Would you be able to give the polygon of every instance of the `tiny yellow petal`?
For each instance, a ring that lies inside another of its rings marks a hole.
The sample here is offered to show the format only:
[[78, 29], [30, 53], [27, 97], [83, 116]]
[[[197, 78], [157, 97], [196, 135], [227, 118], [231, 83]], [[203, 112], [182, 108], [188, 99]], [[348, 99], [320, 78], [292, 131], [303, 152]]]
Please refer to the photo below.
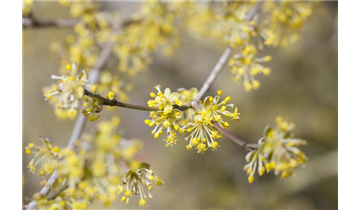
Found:
[[251, 183], [254, 181], [254, 176], [249, 176], [248, 178], [248, 182]]

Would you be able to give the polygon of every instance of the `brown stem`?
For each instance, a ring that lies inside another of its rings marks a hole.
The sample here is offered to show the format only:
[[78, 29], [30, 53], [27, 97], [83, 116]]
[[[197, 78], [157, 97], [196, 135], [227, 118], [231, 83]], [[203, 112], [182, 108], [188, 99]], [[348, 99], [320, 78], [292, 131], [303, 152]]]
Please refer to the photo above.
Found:
[[[97, 99], [101, 101], [102, 105], [109, 106], [116, 106], [130, 109], [146, 111], [157, 111], [159, 110], [158, 107], [152, 107], [141, 105], [133, 104], [122, 102], [115, 100], [110, 100], [99, 95], [91, 92], [91, 91], [85, 89], [85, 90], [84, 94]], [[180, 106], [174, 105], [174, 108], [181, 110], [182, 111], [191, 108], [190, 106]]]
[[63, 28], [72, 27], [78, 23], [80, 21], [77, 19], [67, 19], [49, 20], [40, 20], [33, 18], [35, 17], [29, 16], [31, 17], [26, 17], [22, 18], [22, 26], [25, 27], [34, 27], [38, 28], [47, 27], [58, 27]]
[[230, 56], [232, 51], [232, 48], [228, 46], [222, 54], [220, 58], [213, 69], [206, 81], [204, 83], [198, 94], [196, 99], [195, 100], [195, 101], [197, 104], [200, 100], [209, 89], [216, 79], [226, 63]]
[[246, 146], [248, 143], [247, 142], [242, 140], [235, 136], [227, 130], [221, 127], [217, 122], [213, 121], [212, 122], [212, 123], [216, 129], [232, 140], [236, 143], [243, 147], [247, 147]]
[[[31, 14], [27, 16], [22, 18], [22, 26], [25, 28], [40, 28], [53, 27], [66, 28], [73, 27], [78, 23], [80, 22], [80, 19], [62, 19], [48, 20], [44, 20], [38, 19], [33, 16], [33, 14]], [[140, 20], [127, 19], [122, 21], [120, 27], [124, 28], [129, 26], [133, 24], [137, 24], [141, 23], [141, 20]]]

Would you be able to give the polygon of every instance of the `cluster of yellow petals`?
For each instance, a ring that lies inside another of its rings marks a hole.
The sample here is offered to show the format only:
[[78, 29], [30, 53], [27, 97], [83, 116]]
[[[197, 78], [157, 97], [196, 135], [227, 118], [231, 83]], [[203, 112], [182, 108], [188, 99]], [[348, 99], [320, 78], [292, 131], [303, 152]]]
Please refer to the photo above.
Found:
[[55, 114], [60, 118], [74, 118], [77, 113], [77, 109], [79, 105], [79, 99], [82, 99], [84, 92], [84, 87], [88, 80], [86, 70], [78, 71], [78, 66], [75, 64], [70, 65], [69, 63], [66, 67], [66, 73], [61, 76], [52, 75], [52, 79], [58, 80], [58, 83], [51, 86], [47, 88], [45, 88], [44, 93], [45, 99], [50, 101], [49, 102], [54, 105], [55, 109]]
[[145, 206], [147, 203], [146, 199], [152, 198], [151, 192], [153, 189], [153, 184], [160, 186], [164, 184], [163, 180], [156, 176], [155, 176], [149, 165], [145, 163], [141, 163], [136, 165], [136, 166], [129, 170], [127, 172], [124, 176], [122, 183], [118, 188], [118, 194], [123, 194], [122, 199], [121, 197], [121, 202], [124, 202], [129, 205], [130, 199], [133, 195], [138, 195], [140, 198], [138, 202], [139, 206]]
[[[119, 118], [115, 117], [108, 121], [103, 121], [98, 123], [97, 130], [94, 134], [86, 133], [82, 135], [81, 143], [76, 150], [65, 148], [61, 149], [55, 146], [47, 139], [42, 138], [43, 146], [37, 146], [32, 143], [28, 144], [24, 151], [28, 154], [34, 154], [35, 158], [29, 163], [29, 169], [34, 173], [36, 169], [41, 176], [52, 174], [56, 169], [60, 178], [54, 185], [54, 189], [61, 186], [65, 181], [69, 187], [54, 199], [48, 200], [44, 197], [40, 195], [35, 195], [34, 198], [40, 208], [49, 209], [58, 207], [74, 209], [86, 207], [95, 199], [100, 200], [105, 206], [109, 206], [118, 199], [122, 188], [126, 187], [126, 182], [120, 177], [126, 177], [130, 170], [138, 174], [138, 185], [146, 185], [149, 191], [151, 187], [148, 183], [149, 179], [157, 185], [162, 185], [163, 181], [152, 173], [150, 169], [145, 169], [141, 167], [148, 164], [140, 164], [136, 161], [135, 156], [142, 147], [141, 141], [128, 140], [121, 138], [118, 128], [120, 122]], [[140, 206], [144, 206], [149, 195], [140, 194]], [[129, 184], [134, 184], [134, 180], [130, 180]]]
[[272, 58], [271, 56], [267, 56], [259, 58], [256, 57], [257, 51], [256, 47], [252, 45], [247, 45], [239, 54], [235, 54], [229, 61], [229, 66], [231, 67], [232, 79], [238, 83], [242, 83], [246, 91], [249, 91], [253, 89], [258, 89], [260, 86], [260, 82], [254, 78], [259, 74], [267, 75], [270, 74], [270, 68], [262, 66], [261, 63], [270, 61]]
[[282, 177], [280, 178], [287, 178], [292, 175], [295, 169], [300, 166], [305, 164], [307, 157], [298, 147], [306, 145], [306, 141], [301, 139], [294, 138], [293, 135], [294, 124], [284, 120], [280, 115], [276, 120], [277, 125], [273, 128], [269, 126], [266, 127], [264, 133], [264, 137], [259, 140], [258, 148], [249, 152], [246, 157], [247, 164], [245, 165], [244, 169], [249, 176], [248, 180], [251, 184], [254, 180], [254, 176], [256, 172], [261, 176], [266, 172], [274, 171], [274, 174]]
[[[186, 146], [188, 150], [195, 148], [200, 153], [204, 153], [210, 148], [215, 151], [219, 146], [219, 145], [216, 139], [223, 137], [216, 129], [212, 123], [217, 123], [225, 129], [229, 127], [229, 123], [224, 120], [224, 116], [229, 117], [233, 120], [239, 120], [240, 113], [238, 113], [238, 108], [233, 105], [228, 103], [232, 98], [227, 96], [224, 100], [220, 100], [222, 93], [220, 89], [215, 97], [210, 96], [206, 97], [204, 101], [200, 101], [199, 105], [195, 107], [190, 107], [194, 99], [196, 99], [198, 92], [196, 88], [192, 88], [188, 90], [182, 88], [177, 91], [179, 92], [173, 92], [168, 88], [165, 89], [164, 94], [160, 89], [159, 85], [154, 87], [158, 90], [157, 94], [151, 92], [150, 95], [153, 99], [148, 101], [148, 107], [158, 107], [160, 111], [152, 111], [150, 114], [150, 119], [145, 119], [145, 124], [155, 127], [152, 132], [154, 138], [158, 138], [162, 134], [165, 129], [167, 133], [167, 137], [164, 141], [166, 142], [166, 146], [171, 146], [175, 144], [177, 140], [177, 131], [181, 134], [186, 131], [191, 134], [185, 139], [190, 143]], [[180, 106], [188, 107], [184, 110], [179, 110]], [[229, 111], [228, 108], [234, 108], [233, 112]]]

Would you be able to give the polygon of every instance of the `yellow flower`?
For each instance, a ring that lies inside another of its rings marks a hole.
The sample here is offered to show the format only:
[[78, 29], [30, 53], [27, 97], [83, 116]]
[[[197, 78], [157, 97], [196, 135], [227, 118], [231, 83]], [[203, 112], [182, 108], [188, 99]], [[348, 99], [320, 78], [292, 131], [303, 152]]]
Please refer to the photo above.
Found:
[[267, 21], [265, 21], [263, 27], [266, 27], [266, 29], [271, 35], [266, 39], [265, 39], [264, 45], [281, 46], [286, 46], [293, 43], [297, 42], [299, 39], [299, 32], [303, 27], [304, 23], [309, 17], [312, 13], [317, 4], [316, 2], [292, 2], [282, 1], [275, 4], [274, 2], [268, 2], [264, 5], [264, 9], [271, 13], [271, 18]]
[[200, 40], [204, 40], [204, 37], [209, 37], [219, 39], [223, 39], [223, 26], [217, 17], [215, 10], [215, 4], [205, 4], [203, 3], [189, 2], [193, 4], [186, 7], [188, 11], [192, 11], [191, 15], [187, 18], [191, 20], [187, 24], [188, 30], [192, 36]]
[[246, 157], [247, 164], [245, 165], [244, 169], [249, 176], [249, 183], [253, 178], [256, 170], [257, 170], [260, 176], [266, 171], [269, 172], [274, 171], [275, 175], [279, 175], [283, 178], [287, 178], [293, 174], [294, 169], [301, 165], [304, 165], [307, 159], [306, 155], [297, 147], [306, 145], [306, 141], [304, 140], [293, 138], [293, 134], [294, 124], [286, 121], [280, 116], [275, 119], [277, 124], [275, 128], [268, 126], [265, 129], [264, 133], [264, 137], [259, 140], [258, 144], [258, 148], [249, 152]]
[[26, 16], [30, 14], [32, 8], [33, 2], [33, 0], [23, 0], [22, 3], [22, 12], [23, 16]]
[[37, 146], [32, 143], [29, 143], [25, 148], [25, 153], [28, 154], [33, 154], [36, 156], [29, 162], [28, 166], [29, 170], [33, 173], [37, 172], [36, 171], [36, 167], [39, 166], [39, 175], [42, 176], [52, 174], [57, 166], [59, 153], [61, 151], [59, 147], [53, 146], [52, 142], [49, 139], [45, 138], [40, 138], [41, 142], [42, 142], [42, 146]]
[[[240, 113], [238, 113], [238, 108], [233, 105], [235, 104], [231, 104], [227, 103], [231, 100], [231, 97], [229, 96], [224, 99], [225, 100], [220, 101], [220, 96], [221, 98], [222, 91], [218, 91], [218, 95], [214, 97], [210, 96], [205, 98], [204, 103], [203, 101], [202, 109], [199, 109], [199, 114], [203, 115], [204, 118], [208, 121], [215, 121], [219, 123], [222, 127], [227, 128], [229, 124], [225, 121], [223, 120], [223, 116], [230, 117], [234, 120], [239, 120], [240, 118]], [[234, 112], [227, 110], [229, 107], [234, 109]]]
[[185, 127], [187, 131], [191, 133], [188, 137], [184, 139], [190, 142], [187, 146], [188, 149], [192, 149], [193, 147], [198, 150], [199, 151], [197, 152], [202, 154], [207, 151], [208, 148], [212, 148], [212, 150], [216, 150], [219, 146], [215, 139], [217, 139], [222, 137], [218, 132], [212, 125], [211, 121], [207, 120], [202, 114], [198, 114], [199, 110], [195, 114], [195, 119], [194, 123], [191, 123], [186, 126]]
[[138, 73], [146, 70], [152, 61], [150, 55], [158, 49], [161, 49], [165, 55], [170, 55], [179, 44], [178, 34], [175, 27], [173, 25], [175, 20], [174, 16], [182, 14], [172, 4], [159, 1], [149, 2], [140, 5], [140, 8], [134, 16], [135, 20], [140, 20], [134, 24], [130, 24], [120, 33], [114, 36], [115, 43], [114, 50], [119, 59], [119, 70], [127, 73], [132, 76]]
[[254, 78], [256, 75], [261, 74], [267, 75], [270, 73], [270, 69], [261, 65], [262, 62], [266, 62], [271, 60], [271, 56], [267, 56], [260, 58], [255, 58], [257, 51], [254, 45], [246, 45], [240, 54], [236, 54], [230, 59], [229, 64], [231, 68], [231, 72], [233, 77], [233, 80], [238, 83], [243, 83], [245, 90], [249, 91], [253, 89], [258, 89], [260, 86], [260, 82]]
[[163, 110], [165, 115], [171, 113], [172, 110], [174, 105], [179, 105], [180, 103], [180, 95], [176, 92], [171, 92], [170, 88], [166, 88], [164, 92], [164, 94], [160, 89], [160, 85], [154, 86], [156, 87], [154, 88], [158, 90], [157, 95], [152, 94], [150, 95], [155, 96], [154, 99], [155, 100], [149, 100], [148, 102], [148, 106], [151, 107], [157, 107], [161, 110]]
[[244, 168], [244, 169], [249, 177], [248, 178], [249, 183], [252, 183], [254, 180], [254, 176], [256, 172], [256, 170], [261, 177], [264, 174], [265, 170], [265, 164], [267, 164], [263, 161], [265, 160], [258, 150], [254, 150], [252, 151], [251, 151], [247, 154], [245, 160], [246, 158], [247, 163]]
[[83, 98], [85, 84], [88, 82], [87, 75], [85, 70], [78, 72], [77, 65], [73, 64], [70, 69], [67, 67], [68, 74], [63, 75], [59, 76], [52, 75], [52, 79], [60, 80], [57, 86], [53, 86], [49, 89], [44, 92], [45, 99], [51, 101], [53, 97], [57, 101], [56, 108], [68, 110], [70, 111], [68, 113], [70, 117], [74, 115], [79, 105], [79, 99]]
[[[194, 121], [189, 123], [182, 128], [191, 134], [185, 138], [189, 143], [186, 147], [190, 150], [194, 148], [198, 150], [198, 153], [205, 153], [210, 147], [213, 151], [220, 147], [216, 139], [223, 138], [213, 125], [214, 122], [219, 123], [220, 127], [227, 128], [230, 124], [223, 119], [223, 116], [230, 117], [234, 120], [239, 120], [240, 113], [238, 113], [238, 109], [232, 104], [228, 104], [232, 97], [226, 97], [224, 100], [220, 101], [220, 98], [223, 92], [224, 91], [218, 90], [218, 95], [214, 97], [210, 96], [205, 98], [204, 102], [201, 102], [198, 110], [194, 114]], [[235, 108], [234, 113], [227, 110], [228, 107]]]
[[[180, 95], [180, 101], [179, 106], [185, 106], [191, 104], [191, 102], [195, 100], [198, 94], [198, 90], [196, 88], [192, 88], [188, 90], [187, 90], [183, 88], [179, 88], [178, 91]], [[191, 108], [190, 108], [183, 111], [184, 117], [183, 115], [182, 120], [179, 121], [179, 124], [183, 126], [190, 122], [192, 122], [194, 121], [194, 117], [195, 109]]]
[[96, 115], [101, 112], [103, 106], [102, 105], [101, 101], [95, 98], [86, 95], [85, 94], [83, 98], [84, 102], [82, 112], [84, 116], [89, 116], [89, 120], [93, 122], [93, 121], [97, 120], [100, 116], [101, 115]]
[[145, 206], [147, 202], [146, 201], [145, 199], [140, 199], [139, 202], [139, 206]]
[[132, 87], [131, 85], [127, 84], [117, 76], [112, 74], [112, 73], [105, 71], [101, 73], [100, 78], [99, 84], [91, 91], [97, 93], [100, 95], [104, 95], [108, 94], [112, 91], [114, 99], [118, 100], [122, 102], [127, 102], [129, 97], [127, 92], [131, 91]]
[[166, 146], [171, 146], [176, 143], [177, 139], [176, 138], [176, 133], [175, 131], [181, 130], [180, 127], [177, 122], [181, 117], [181, 113], [178, 109], [174, 109], [169, 113], [165, 114], [165, 112], [163, 111], [150, 112], [150, 115], [151, 119], [149, 119], [145, 120], [145, 124], [149, 125], [150, 126], [155, 126], [151, 133], [154, 135], [154, 138], [158, 138], [163, 132], [164, 128], [165, 129], [167, 134], [167, 138], [165, 141], [167, 142]]
[[153, 188], [152, 186], [154, 181], [157, 185], [161, 185], [164, 183], [161, 179], [154, 175], [153, 171], [149, 169], [149, 164], [145, 163], [142, 163], [136, 168], [128, 171], [125, 175], [123, 180], [123, 184], [121, 185], [119, 189], [120, 189], [119, 194], [124, 193], [124, 195], [121, 199], [121, 202], [125, 202], [127, 205], [129, 202], [130, 198], [134, 195], [140, 196], [139, 202], [139, 206], [145, 206], [147, 202], [146, 203], [146, 199], [151, 198], [152, 198], [152, 196], [150, 192]]

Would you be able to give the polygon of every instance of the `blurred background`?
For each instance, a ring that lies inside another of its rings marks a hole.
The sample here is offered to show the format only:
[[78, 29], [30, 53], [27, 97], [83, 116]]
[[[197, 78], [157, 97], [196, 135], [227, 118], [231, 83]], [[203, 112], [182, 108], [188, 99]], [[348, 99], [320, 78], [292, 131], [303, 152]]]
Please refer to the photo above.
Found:
[[[242, 87], [231, 80], [230, 70], [227, 66], [217, 79], [208, 95], [215, 95], [217, 90], [222, 89], [225, 95], [232, 95], [232, 102], [240, 109], [241, 117], [240, 122], [231, 122], [230, 131], [240, 138], [255, 144], [262, 135], [263, 128], [268, 124], [274, 124], [275, 117], [280, 115], [296, 124], [295, 135], [308, 141], [308, 145], [302, 149], [310, 157], [306, 167], [298, 169], [293, 177], [284, 181], [270, 173], [256, 179], [252, 184], [248, 184], [246, 174], [243, 170], [246, 151], [227, 138], [219, 140], [221, 147], [215, 152], [210, 151], [202, 155], [185, 149], [186, 141], [180, 136], [176, 146], [165, 148], [165, 143], [160, 139], [153, 139], [149, 132], [153, 129], [142, 122], [149, 116], [146, 112], [118, 108], [110, 112], [103, 112], [101, 120], [110, 119], [114, 114], [121, 117], [121, 129], [125, 137], [139, 139], [144, 142], [144, 149], [137, 158], [150, 163], [155, 172], [165, 181], [165, 185], [153, 191], [154, 198], [148, 201], [148, 209], [310, 209], [337, 209], [338, 199], [337, 157], [338, 135], [338, 81], [337, 2], [323, 2], [324, 9], [321, 14], [315, 14], [307, 23], [302, 33], [300, 42], [287, 48], [270, 48], [261, 53], [273, 56], [273, 60], [266, 64], [273, 70], [269, 76], [257, 76], [262, 84], [259, 90], [247, 92]], [[39, 136], [49, 137], [56, 145], [66, 146], [74, 124], [72, 120], [60, 120], [55, 117], [52, 107], [43, 99], [42, 88], [52, 83], [50, 76], [58, 73], [59, 66], [56, 60], [51, 60], [50, 43], [54, 41], [61, 41], [69, 34], [73, 33], [71, 28], [25, 28], [23, 32], [23, 145], [33, 142], [40, 145]], [[148, 71], [126, 81], [133, 84], [133, 89], [129, 95], [131, 103], [146, 104], [150, 92], [154, 91], [153, 87], [158, 84], [175, 90], [181, 87], [188, 88], [195, 87], [200, 88], [221, 54], [225, 46], [212, 40], [198, 41], [185, 34], [182, 43], [172, 56], [166, 57], [155, 53], [154, 61]], [[55, 2], [35, 2], [33, 11], [37, 18], [51, 19], [68, 17], [68, 10]], [[23, 156], [23, 173], [24, 177], [23, 200], [24, 204], [28, 203], [34, 193], [41, 189], [39, 177], [30, 173], [26, 167], [32, 156]], [[123, 13], [132, 14], [132, 3], [102, 2], [102, 10], [118, 10]], [[116, 209], [139, 208], [135, 200], [127, 206], [120, 202], [115, 203], [111, 208]], [[95, 209], [104, 208], [101, 203], [94, 203], [90, 208]], [[108, 65], [105, 69], [113, 72], [117, 71], [115, 66]], [[87, 123], [87, 131], [93, 127], [95, 123]]]

